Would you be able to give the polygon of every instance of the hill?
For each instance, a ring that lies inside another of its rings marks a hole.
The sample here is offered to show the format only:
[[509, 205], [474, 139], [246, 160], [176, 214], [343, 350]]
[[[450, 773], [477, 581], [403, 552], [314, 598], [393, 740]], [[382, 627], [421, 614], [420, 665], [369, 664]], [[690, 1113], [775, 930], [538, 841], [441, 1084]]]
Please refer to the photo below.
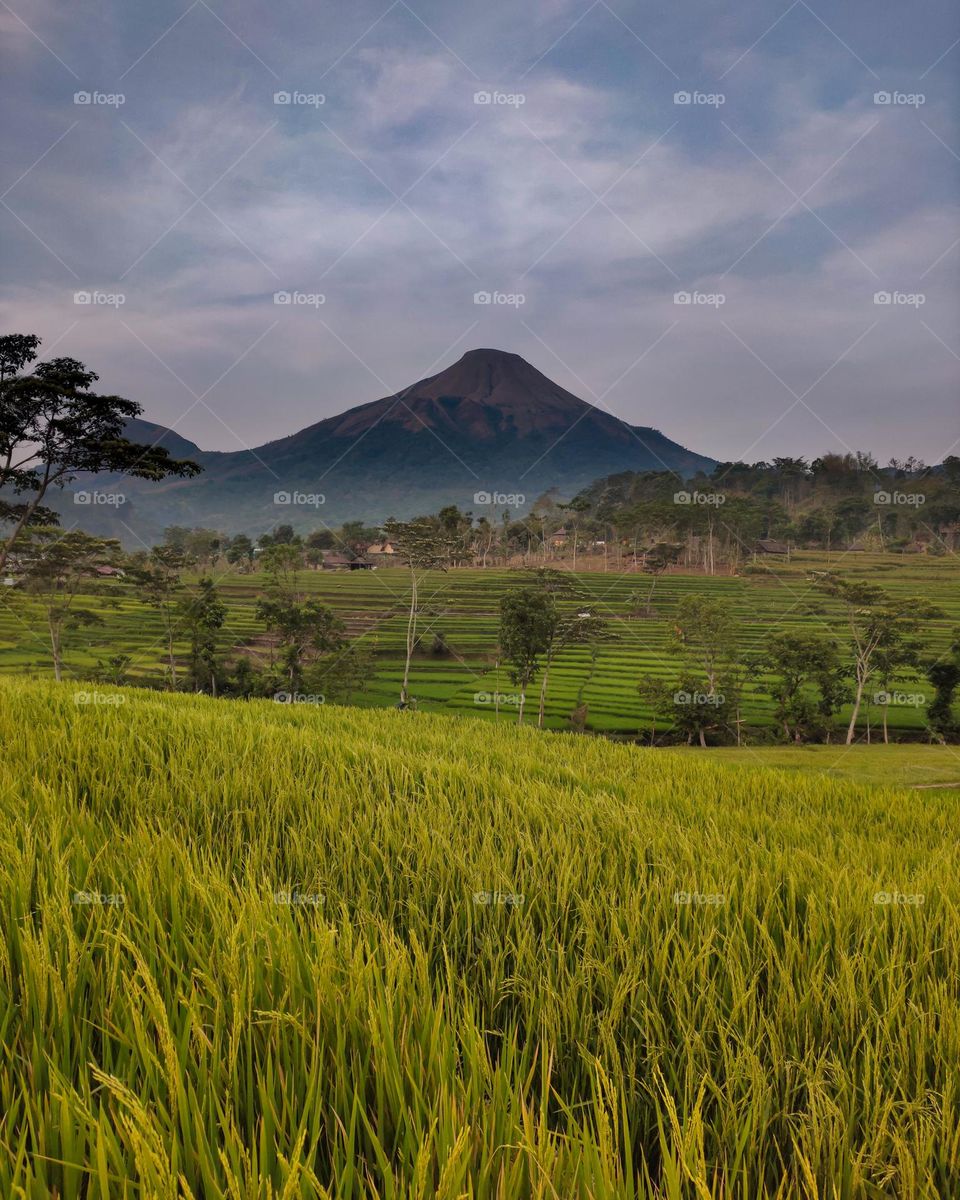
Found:
[[948, 1196], [960, 1171], [954, 1072], [960, 1053], [960, 940], [955, 801], [935, 792], [898, 793], [750, 769], [726, 771], [698, 758], [419, 714], [250, 703], [0, 680], [0, 903], [3, 909], [0, 1003], [5, 1113], [17, 1143], [0, 1161], [0, 1194], [112, 1197], [115, 1186], [154, 1196], [466, 1196], [489, 1200], [554, 1196], [666, 1200], [689, 1196]]
[[[683, 448], [652, 427], [633, 426], [564, 390], [519, 356], [490, 348], [470, 351], [449, 368], [385, 398], [359, 406], [288, 436], [242, 452], [205, 452], [172, 431], [145, 421], [131, 421], [127, 434], [136, 441], [159, 442], [180, 457], [188, 455], [204, 467], [198, 478], [145, 485], [136, 480], [101, 477], [76, 483], [73, 490], [119, 491], [126, 501], [116, 509], [106, 505], [75, 508], [68, 493], [63, 499], [74, 520], [80, 514], [83, 527], [131, 541], [130, 531], [150, 542], [169, 524], [210, 526], [225, 532], [260, 534], [282, 520], [302, 530], [359, 519], [377, 524], [388, 516], [405, 518], [450, 504], [495, 516], [505, 507], [476, 502], [477, 493], [525, 496], [522, 512], [537, 496], [554, 487], [567, 499], [599, 476], [622, 470], [668, 469], [685, 478], [715, 465], [712, 460]], [[323, 503], [275, 503], [275, 495], [323, 496]]]

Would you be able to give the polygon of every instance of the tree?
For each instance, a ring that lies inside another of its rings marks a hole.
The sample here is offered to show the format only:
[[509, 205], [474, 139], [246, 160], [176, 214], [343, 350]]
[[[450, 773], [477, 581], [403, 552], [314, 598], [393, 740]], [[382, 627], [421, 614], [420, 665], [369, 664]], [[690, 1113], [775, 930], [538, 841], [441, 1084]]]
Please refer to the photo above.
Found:
[[568, 514], [567, 519], [572, 531], [572, 569], [576, 572], [579, 539], [581, 527], [589, 513], [590, 503], [585, 495], [577, 495], [568, 504], [560, 503], [557, 507], [563, 512]]
[[421, 517], [408, 522], [400, 522], [390, 518], [384, 525], [385, 534], [409, 568], [411, 590], [406, 637], [404, 674], [401, 685], [399, 708], [410, 706], [409, 680], [411, 661], [417, 642], [417, 628], [420, 609], [418, 590], [418, 574], [431, 569], [445, 571], [458, 549], [458, 540], [434, 518]]
[[344, 645], [344, 625], [331, 608], [316, 601], [299, 602], [287, 596], [261, 598], [257, 605], [257, 616], [265, 625], [268, 631], [277, 637], [283, 674], [291, 692], [302, 691], [307, 664], [316, 656], [338, 650]]
[[234, 536], [229, 542], [226, 548], [226, 559], [229, 564], [239, 566], [244, 569], [249, 570], [254, 560], [254, 544], [248, 535], [242, 533]]
[[0, 519], [13, 527], [0, 547], [0, 575], [13, 548], [28, 525], [58, 523], [56, 515], [42, 505], [51, 487], [62, 487], [82, 472], [115, 472], [156, 481], [171, 475], [185, 477], [197, 474], [201, 467], [187, 460], [173, 460], [164, 448], [133, 443], [124, 437], [125, 422], [143, 412], [139, 404], [117, 396], [101, 395], [89, 390], [99, 377], [75, 359], [59, 358], [40, 363], [28, 374], [23, 370], [36, 360], [40, 339], [34, 335], [10, 335], [0, 338], [0, 491], [22, 499], [0, 501]]
[[526, 586], [509, 593], [501, 599], [500, 610], [501, 615], [499, 642], [501, 658], [511, 665], [510, 679], [521, 690], [517, 724], [522, 724], [527, 689], [535, 677], [543, 657], [548, 653], [556, 628], [558, 617], [555, 601], [551, 593], [538, 586]]
[[158, 610], [163, 625], [166, 644], [170, 690], [177, 690], [177, 667], [175, 653], [175, 640], [178, 629], [178, 606], [182, 588], [180, 572], [189, 564], [185, 554], [171, 546], [162, 544], [153, 548], [142, 565], [128, 567], [127, 576], [145, 603]]
[[646, 679], [641, 681], [639, 689], [651, 702], [656, 712], [667, 715], [667, 698], [672, 695], [673, 710], [669, 715], [678, 731], [685, 735], [688, 745], [696, 736], [701, 746], [706, 746], [706, 734], [726, 728], [732, 715], [736, 717], [739, 741], [739, 700], [742, 683], [734, 634], [734, 624], [727, 607], [722, 602], [707, 596], [693, 594], [684, 598], [679, 605], [672, 640], [682, 663], [681, 677], [672, 693], [661, 683]]
[[673, 641], [684, 659], [702, 671], [709, 691], [717, 691], [722, 671], [736, 659], [734, 624], [728, 606], [721, 601], [706, 595], [693, 594], [683, 598], [678, 607]]
[[948, 650], [936, 660], [926, 666], [926, 676], [935, 689], [935, 697], [927, 712], [928, 723], [935, 734], [944, 740], [956, 738], [960, 728], [953, 711], [953, 703], [956, 690], [960, 683], [960, 630], [956, 630]]
[[[553, 622], [542, 657], [543, 668], [539, 696], [537, 727], [542, 728], [544, 724], [546, 698], [550, 669], [557, 655], [564, 649], [572, 645], [581, 645], [605, 639], [608, 635], [607, 623], [586, 609], [563, 614], [555, 604]], [[530, 586], [552, 596], [570, 601], [582, 594], [571, 576], [568, 572], [545, 567], [534, 570]]]
[[300, 591], [300, 573], [304, 565], [304, 553], [299, 544], [281, 542], [277, 544], [272, 544], [263, 550], [260, 556], [260, 562], [265, 575], [264, 588], [271, 594], [284, 596], [292, 600], [302, 599]]
[[220, 598], [213, 581], [208, 578], [202, 578], [197, 585], [197, 590], [183, 598], [177, 607], [181, 625], [186, 631], [189, 642], [189, 678], [194, 688], [199, 691], [207, 691], [217, 695], [218, 664], [216, 657], [219, 632], [225, 621], [227, 610]]
[[472, 529], [472, 520], [470, 515], [462, 513], [456, 505], [449, 505], [440, 509], [437, 515], [438, 524], [449, 539], [451, 547], [451, 565], [458, 566], [469, 557], [470, 550], [470, 540]]
[[655, 736], [657, 719], [662, 718], [672, 724], [674, 729], [689, 746], [696, 738], [701, 746], [706, 747], [706, 734], [721, 731], [729, 725], [729, 718], [734, 714], [735, 700], [731, 690], [705, 692], [701, 680], [695, 671], [684, 670], [675, 683], [648, 675], [638, 683], [638, 693], [650, 706], [654, 714], [651, 732], [651, 745]]
[[655, 586], [658, 580], [670, 566], [678, 561], [683, 551], [683, 547], [677, 544], [660, 541], [652, 546], [643, 556], [642, 571], [651, 576], [651, 585], [646, 604], [646, 608], [648, 615], [653, 613], [652, 604]]
[[802, 633], [786, 632], [770, 636], [757, 663], [758, 668], [774, 676], [771, 693], [776, 703], [776, 716], [786, 740], [800, 742], [820, 732], [828, 732], [829, 726], [825, 724], [847, 696], [836, 643]]
[[883, 740], [885, 744], [889, 744], [888, 717], [891, 700], [891, 692], [897, 678], [905, 669], [918, 667], [920, 661], [921, 643], [898, 632], [895, 636], [889, 636], [883, 639], [877, 648], [875, 656], [876, 672], [881, 694], [879, 698], [881, 703]]
[[25, 591], [40, 598], [46, 612], [55, 677], [58, 682], [62, 680], [63, 664], [63, 637], [67, 629], [100, 623], [101, 617], [93, 610], [74, 608], [74, 603], [84, 583], [96, 578], [100, 567], [117, 566], [122, 559], [119, 543], [91, 536], [77, 529], [63, 534], [57, 529], [33, 528], [24, 553], [26, 563], [23, 576]]
[[921, 597], [892, 598], [878, 586], [861, 581], [844, 579], [831, 572], [816, 572], [812, 577], [813, 584], [823, 593], [839, 602], [845, 613], [853, 659], [855, 688], [853, 706], [845, 742], [852, 745], [866, 684], [887, 658], [900, 652], [923, 620], [941, 615], [937, 608]]

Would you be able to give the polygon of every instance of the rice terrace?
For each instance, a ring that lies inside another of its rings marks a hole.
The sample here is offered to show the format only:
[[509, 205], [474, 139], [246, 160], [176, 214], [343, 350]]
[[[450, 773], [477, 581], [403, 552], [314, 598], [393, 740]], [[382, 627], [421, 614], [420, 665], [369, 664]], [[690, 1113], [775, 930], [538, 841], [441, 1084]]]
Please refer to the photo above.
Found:
[[959, 8], [930, 0], [917, 13], [884, 0], [656, 4], [633, 0], [352, 1], [184, 0], [0, 0], [0, 140], [0, 1200], [960, 1200], [960, 225]]

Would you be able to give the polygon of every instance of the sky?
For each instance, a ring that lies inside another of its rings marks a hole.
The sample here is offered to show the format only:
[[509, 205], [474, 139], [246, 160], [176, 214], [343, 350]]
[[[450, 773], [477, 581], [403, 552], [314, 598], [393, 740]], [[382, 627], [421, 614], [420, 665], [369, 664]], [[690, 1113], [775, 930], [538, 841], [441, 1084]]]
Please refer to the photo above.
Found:
[[45, 355], [78, 357], [100, 374], [100, 390], [124, 395], [204, 449], [251, 448], [435, 373], [475, 346], [518, 352], [568, 390], [634, 424], [654, 426], [689, 448], [727, 461], [869, 448], [883, 462], [913, 454], [931, 463], [960, 450], [960, 106], [960, 10], [948, 3], [695, 1], [658, 6], [614, 0], [490, 0], [479, 6], [439, 0], [355, 0], [350, 5], [300, 0], [162, 0], [132, 5], [121, 0], [0, 0], [0, 93], [6, 117], [0, 172], [0, 320], [4, 331], [40, 333]]

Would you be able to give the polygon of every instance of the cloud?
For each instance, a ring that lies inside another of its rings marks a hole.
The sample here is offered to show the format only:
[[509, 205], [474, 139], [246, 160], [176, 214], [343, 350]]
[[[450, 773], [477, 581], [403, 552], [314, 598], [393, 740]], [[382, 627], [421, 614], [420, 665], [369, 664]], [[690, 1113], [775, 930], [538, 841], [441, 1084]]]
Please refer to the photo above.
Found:
[[[77, 125], [6, 198], [36, 237], [0, 210], [7, 257], [0, 311], [8, 328], [36, 329], [51, 341], [77, 321], [62, 350], [89, 360], [110, 386], [143, 402], [153, 420], [173, 421], [193, 400], [172, 373], [202, 392], [262, 337], [206, 401], [244, 442], [252, 445], [367, 399], [420, 378], [441, 354], [490, 343], [522, 353], [573, 391], [606, 397], [625, 419], [656, 425], [700, 451], [733, 456], [755, 442], [814, 452], [836, 439], [935, 457], [957, 382], [957, 360], [920, 324], [923, 319], [953, 346], [957, 212], [952, 160], [919, 119], [954, 143], [956, 118], [933, 84], [923, 114], [874, 107], [870, 75], [813, 21], [794, 21], [782, 42], [772, 35], [719, 83], [734, 57], [710, 51], [713, 45], [748, 47], [769, 23], [759, 8], [731, 24], [704, 6], [692, 18], [661, 17], [649, 42], [689, 85], [725, 93], [721, 106], [675, 106], [676, 81], [602, 8], [575, 25], [580, 6], [545, 3], [528, 12], [495, 3], [483, 17], [415, 5], [427, 27], [399, 8], [387, 17], [363, 6], [325, 30], [322, 56], [306, 36], [316, 20], [295, 7], [272, 23], [266, 6], [249, 2], [229, 17], [236, 38], [199, 11], [188, 16], [125, 78], [130, 100], [119, 112], [73, 108], [62, 68], [48, 55], [13, 98], [17, 129], [7, 177], [11, 183], [75, 120]], [[118, 24], [97, 58], [92, 34], [44, 18], [92, 79], [116, 80], [164, 29], [116, 7]], [[206, 446], [236, 446], [220, 422], [199, 405], [179, 430]], [[71, 293], [81, 285], [125, 292], [122, 312], [76, 311]], [[924, 311], [876, 313], [872, 294], [882, 287], [926, 292]], [[521, 312], [478, 311], [471, 297], [480, 286], [525, 293]], [[680, 312], [672, 300], [678, 288], [725, 293], [722, 309]], [[272, 293], [281, 289], [324, 293], [325, 304], [310, 311], [277, 308]], [[274, 89], [323, 92], [323, 104], [276, 106]], [[809, 404], [773, 425], [793, 398], [775, 374], [799, 394], [826, 371]], [[496, 89], [514, 100], [478, 106], [475, 91]], [[837, 364], [836, 359], [878, 318], [882, 322]], [[38, 239], [76, 271], [72, 277]]]

